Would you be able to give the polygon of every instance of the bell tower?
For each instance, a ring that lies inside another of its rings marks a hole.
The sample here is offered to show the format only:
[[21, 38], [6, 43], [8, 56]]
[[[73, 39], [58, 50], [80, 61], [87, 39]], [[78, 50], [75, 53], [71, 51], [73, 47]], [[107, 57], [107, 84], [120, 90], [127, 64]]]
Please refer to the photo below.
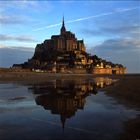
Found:
[[65, 34], [66, 30], [64, 20], [64, 15], [63, 17], [61, 30], [61, 34]]

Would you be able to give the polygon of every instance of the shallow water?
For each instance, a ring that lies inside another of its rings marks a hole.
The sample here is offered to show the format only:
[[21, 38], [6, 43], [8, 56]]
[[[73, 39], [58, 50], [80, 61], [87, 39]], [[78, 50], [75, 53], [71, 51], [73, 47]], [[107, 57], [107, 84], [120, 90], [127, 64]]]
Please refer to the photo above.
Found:
[[107, 86], [113, 86], [114, 80], [107, 78], [97, 78], [93, 80], [92, 79], [80, 80], [53, 80], [45, 82], [39, 83], [36, 82], [32, 83], [8, 83], [0, 84], [0, 140], [8, 139], [6, 140], [17, 139], [23, 140], [28, 139], [40, 139], [44, 140], [55, 139], [71, 139], [112, 140], [118, 139], [119, 134], [123, 132], [123, 122], [136, 117], [140, 112], [133, 109], [129, 109], [122, 105], [117, 103], [115, 99], [104, 94], [103, 88]]

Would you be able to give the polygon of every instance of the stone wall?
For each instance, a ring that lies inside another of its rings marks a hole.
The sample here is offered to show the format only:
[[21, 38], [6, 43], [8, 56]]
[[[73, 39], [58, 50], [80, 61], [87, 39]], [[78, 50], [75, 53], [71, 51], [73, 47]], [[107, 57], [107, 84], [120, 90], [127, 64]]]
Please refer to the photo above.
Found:
[[125, 74], [126, 72], [126, 68], [94, 68], [92, 71], [93, 74]]
[[86, 74], [87, 73], [86, 69], [82, 68], [71, 68], [65, 69], [66, 68], [62, 69], [61, 69], [56, 72], [61, 73], [67, 73], [80, 74]]
[[68, 68], [64, 68], [59, 70], [56, 72], [61, 73], [71, 73], [75, 74], [73, 73], [78, 74], [84, 74], [88, 73], [97, 74], [125, 74], [126, 72], [126, 68], [93, 68], [92, 73], [91, 71], [89, 72], [84, 68], [70, 68], [66, 69]]

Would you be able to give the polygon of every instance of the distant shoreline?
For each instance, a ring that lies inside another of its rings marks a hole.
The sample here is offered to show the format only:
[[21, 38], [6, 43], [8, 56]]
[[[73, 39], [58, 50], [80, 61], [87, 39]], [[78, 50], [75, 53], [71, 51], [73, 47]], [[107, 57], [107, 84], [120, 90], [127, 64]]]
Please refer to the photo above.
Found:
[[39, 73], [33, 72], [0, 72], [0, 81], [27, 81], [25, 80], [30, 81], [35, 81], [33, 80], [41, 81], [53, 79], [72, 79], [87, 78], [92, 78], [96, 77], [96, 75], [90, 74], [74, 74], [58, 73], [41, 73], [37, 72]]
[[115, 78], [120, 78], [118, 79], [125, 77], [135, 77], [140, 76], [140, 74], [124, 74], [120, 75], [118, 74], [114, 75], [108, 74], [79, 74], [73, 73], [75, 74], [63, 73], [50, 73], [28, 72], [22, 72], [6, 71], [0, 71], [0, 81], [27, 81], [25, 80], [30, 81], [35, 81], [33, 80], [42, 81], [52, 79], [75, 79], [79, 78], [80, 79], [100, 77], [109, 77], [114, 79]]

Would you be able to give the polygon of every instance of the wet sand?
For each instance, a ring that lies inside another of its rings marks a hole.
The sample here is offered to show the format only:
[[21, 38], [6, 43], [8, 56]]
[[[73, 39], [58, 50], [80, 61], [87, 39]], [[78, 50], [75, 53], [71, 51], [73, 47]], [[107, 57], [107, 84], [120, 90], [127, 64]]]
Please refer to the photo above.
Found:
[[52, 79], [62, 79], [62, 78], [66, 79], [70, 80], [69, 79], [85, 78], [89, 78], [91, 77], [92, 79], [93, 75], [89, 74], [68, 74], [52, 73], [44, 73], [28, 72], [0, 72], [0, 81], [36, 81], [36, 80], [40, 81], [44, 81]]
[[117, 76], [112, 76], [112, 78], [118, 79], [120, 80], [116, 82], [114, 86], [109, 87], [104, 90], [106, 90], [106, 94], [108, 94], [108, 95], [113, 97], [116, 98], [116, 99], [119, 103], [124, 104], [130, 107], [136, 107], [140, 108], [140, 75], [123, 75], [121, 76], [117, 75], [119, 76], [115, 75]]
[[[107, 95], [111, 96], [112, 97], [120, 104], [121, 104], [130, 109], [135, 109], [139, 111], [140, 109], [140, 75], [126, 75], [122, 76], [118, 76], [119, 81], [113, 86], [109, 87], [105, 89]], [[140, 113], [136, 118], [128, 120], [123, 123], [124, 132], [120, 134], [119, 139], [122, 140], [135, 140], [140, 139]], [[114, 77], [117, 78], [117, 76]]]

